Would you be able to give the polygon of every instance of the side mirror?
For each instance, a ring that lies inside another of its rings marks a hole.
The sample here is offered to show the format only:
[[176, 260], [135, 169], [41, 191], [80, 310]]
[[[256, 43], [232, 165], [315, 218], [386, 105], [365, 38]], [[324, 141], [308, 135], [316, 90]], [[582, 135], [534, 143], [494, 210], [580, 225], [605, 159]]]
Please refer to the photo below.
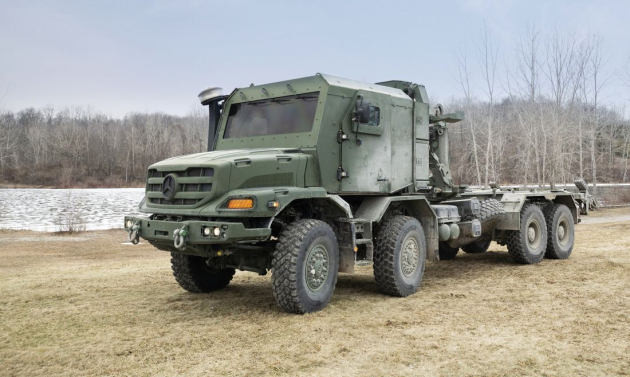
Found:
[[357, 98], [355, 109], [355, 120], [359, 122], [360, 123], [368, 123], [370, 119], [370, 104], [367, 100], [366, 102], [362, 97], [358, 99]]

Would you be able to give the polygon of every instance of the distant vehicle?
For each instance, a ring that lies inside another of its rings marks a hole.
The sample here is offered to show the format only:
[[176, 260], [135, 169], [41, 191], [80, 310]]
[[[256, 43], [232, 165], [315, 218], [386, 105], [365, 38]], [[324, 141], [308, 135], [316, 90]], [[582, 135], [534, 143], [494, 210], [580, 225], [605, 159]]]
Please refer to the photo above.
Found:
[[422, 281], [426, 260], [445, 260], [454, 258], [461, 248], [466, 253], [484, 253], [492, 240], [503, 244], [517, 263], [536, 264], [544, 258], [567, 259], [574, 246], [574, 226], [588, 210], [588, 194], [585, 187], [579, 194], [561, 190], [535, 191], [503, 190], [493, 183], [489, 189], [473, 191], [453, 184], [449, 166], [448, 124], [463, 120], [463, 113], [445, 114], [439, 105], [431, 111], [425, 86], [403, 81], [390, 81], [372, 84], [321, 74], [310, 77], [237, 89], [225, 96], [218, 87], [205, 90], [198, 97], [210, 109], [209, 152], [166, 159], [149, 167], [145, 198], [139, 207], [148, 217], [125, 216], [125, 227], [134, 243], [143, 238], [160, 250], [171, 252], [173, 273], [181, 287], [191, 292], [209, 292], [227, 286], [237, 269], [264, 274], [272, 270], [272, 289], [278, 305], [287, 312], [304, 313], [323, 309], [332, 297], [339, 272], [352, 273], [356, 262], [372, 260], [376, 283], [382, 292], [398, 297], [415, 293]]

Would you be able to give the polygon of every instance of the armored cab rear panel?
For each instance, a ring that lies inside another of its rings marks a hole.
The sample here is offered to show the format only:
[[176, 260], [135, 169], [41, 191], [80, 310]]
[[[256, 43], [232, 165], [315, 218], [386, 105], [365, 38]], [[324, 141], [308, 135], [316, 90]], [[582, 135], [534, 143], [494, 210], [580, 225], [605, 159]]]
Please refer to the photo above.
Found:
[[[344, 194], [379, 194], [395, 192], [413, 184], [414, 174], [419, 186], [426, 186], [429, 172], [428, 149], [428, 104], [414, 101], [400, 89], [390, 86], [371, 84], [325, 75], [320, 76], [330, 85], [325, 101], [326, 105], [317, 147], [318, 159], [321, 163], [322, 183], [328, 192]], [[371, 115], [369, 122], [360, 124], [354, 120], [354, 111], [357, 100], [369, 102]], [[414, 136], [418, 140], [415, 154], [419, 157], [414, 160]]]

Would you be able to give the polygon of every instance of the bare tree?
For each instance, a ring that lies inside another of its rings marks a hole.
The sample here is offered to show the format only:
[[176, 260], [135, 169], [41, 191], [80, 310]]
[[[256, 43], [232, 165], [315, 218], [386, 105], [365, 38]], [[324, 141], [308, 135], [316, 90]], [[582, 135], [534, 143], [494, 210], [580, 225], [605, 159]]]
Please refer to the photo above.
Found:
[[[628, 175], [628, 161], [630, 158], [630, 123], [626, 121], [622, 125], [623, 144], [622, 153], [622, 157], [624, 161], [624, 168], [622, 178], [622, 182], [626, 182]], [[622, 80], [627, 88], [630, 88], [630, 56], [626, 62], [626, 63], [622, 73]], [[623, 111], [624, 115], [626, 112], [625, 107]]]
[[72, 190], [69, 190], [66, 198], [61, 204], [56, 220], [56, 224], [59, 228], [59, 232], [64, 233], [75, 233], [85, 231], [86, 227], [83, 210], [81, 209], [75, 196], [73, 196]]
[[0, 111], [0, 173], [4, 174], [6, 168], [12, 163], [17, 161], [17, 153], [20, 148], [20, 131], [21, 129], [14, 116], [10, 113]]
[[626, 120], [622, 125], [621, 129], [622, 139], [623, 140], [622, 145], [622, 150], [621, 154], [623, 161], [623, 167], [624, 165], [622, 176], [622, 182], [626, 182], [628, 178], [628, 163], [630, 159], [630, 124]]
[[626, 62], [621, 74], [621, 79], [624, 84], [629, 88], [630, 88], [630, 57], [629, 57]]
[[590, 75], [589, 79], [590, 95], [590, 141], [591, 163], [591, 176], [595, 195], [597, 191], [597, 140], [600, 129], [600, 113], [599, 109], [601, 92], [608, 81], [602, 75], [602, 70], [604, 65], [604, 61], [602, 39], [596, 36], [592, 40], [592, 52], [589, 57], [589, 63]]
[[495, 114], [496, 79], [498, 47], [493, 41], [487, 26], [484, 22], [481, 39], [477, 46], [478, 54], [478, 62], [483, 80], [484, 84], [484, 93], [486, 97], [486, 101], [484, 107], [484, 113], [486, 129], [485, 169], [484, 181], [484, 185], [487, 186], [489, 182], [490, 170], [494, 180], [496, 176], [493, 154], [493, 141], [494, 131], [493, 129]]
[[470, 78], [467, 53], [465, 49], [461, 49], [457, 57], [458, 63], [458, 76], [457, 80], [462, 92], [464, 96], [464, 109], [467, 115], [465, 122], [469, 125], [472, 144], [472, 154], [474, 158], [474, 165], [476, 173], [476, 181], [477, 185], [481, 185], [481, 176], [478, 153], [478, 148], [476, 138], [476, 119], [474, 111], [474, 100], [470, 84]]
[[[539, 80], [540, 72], [539, 52], [540, 46], [540, 31], [533, 23], [527, 26], [525, 36], [517, 44], [516, 55], [517, 69], [516, 71], [517, 81], [521, 96], [527, 97], [531, 104], [535, 101], [539, 92], [540, 84]], [[510, 72], [508, 69], [508, 81]]]

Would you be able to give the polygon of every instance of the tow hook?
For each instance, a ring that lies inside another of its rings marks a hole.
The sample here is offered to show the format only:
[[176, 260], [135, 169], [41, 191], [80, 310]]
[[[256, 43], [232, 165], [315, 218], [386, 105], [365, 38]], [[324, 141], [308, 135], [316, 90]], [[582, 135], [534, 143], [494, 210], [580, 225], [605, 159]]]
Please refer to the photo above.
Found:
[[130, 228], [129, 233], [129, 240], [132, 244], [137, 245], [139, 242], [139, 232], [140, 226], [136, 223]]
[[180, 229], [176, 229], [173, 233], [174, 237], [174, 245], [178, 250], [183, 251], [186, 249], [186, 241], [185, 239], [188, 234], [188, 232], [186, 228], [186, 226], [185, 226]]

